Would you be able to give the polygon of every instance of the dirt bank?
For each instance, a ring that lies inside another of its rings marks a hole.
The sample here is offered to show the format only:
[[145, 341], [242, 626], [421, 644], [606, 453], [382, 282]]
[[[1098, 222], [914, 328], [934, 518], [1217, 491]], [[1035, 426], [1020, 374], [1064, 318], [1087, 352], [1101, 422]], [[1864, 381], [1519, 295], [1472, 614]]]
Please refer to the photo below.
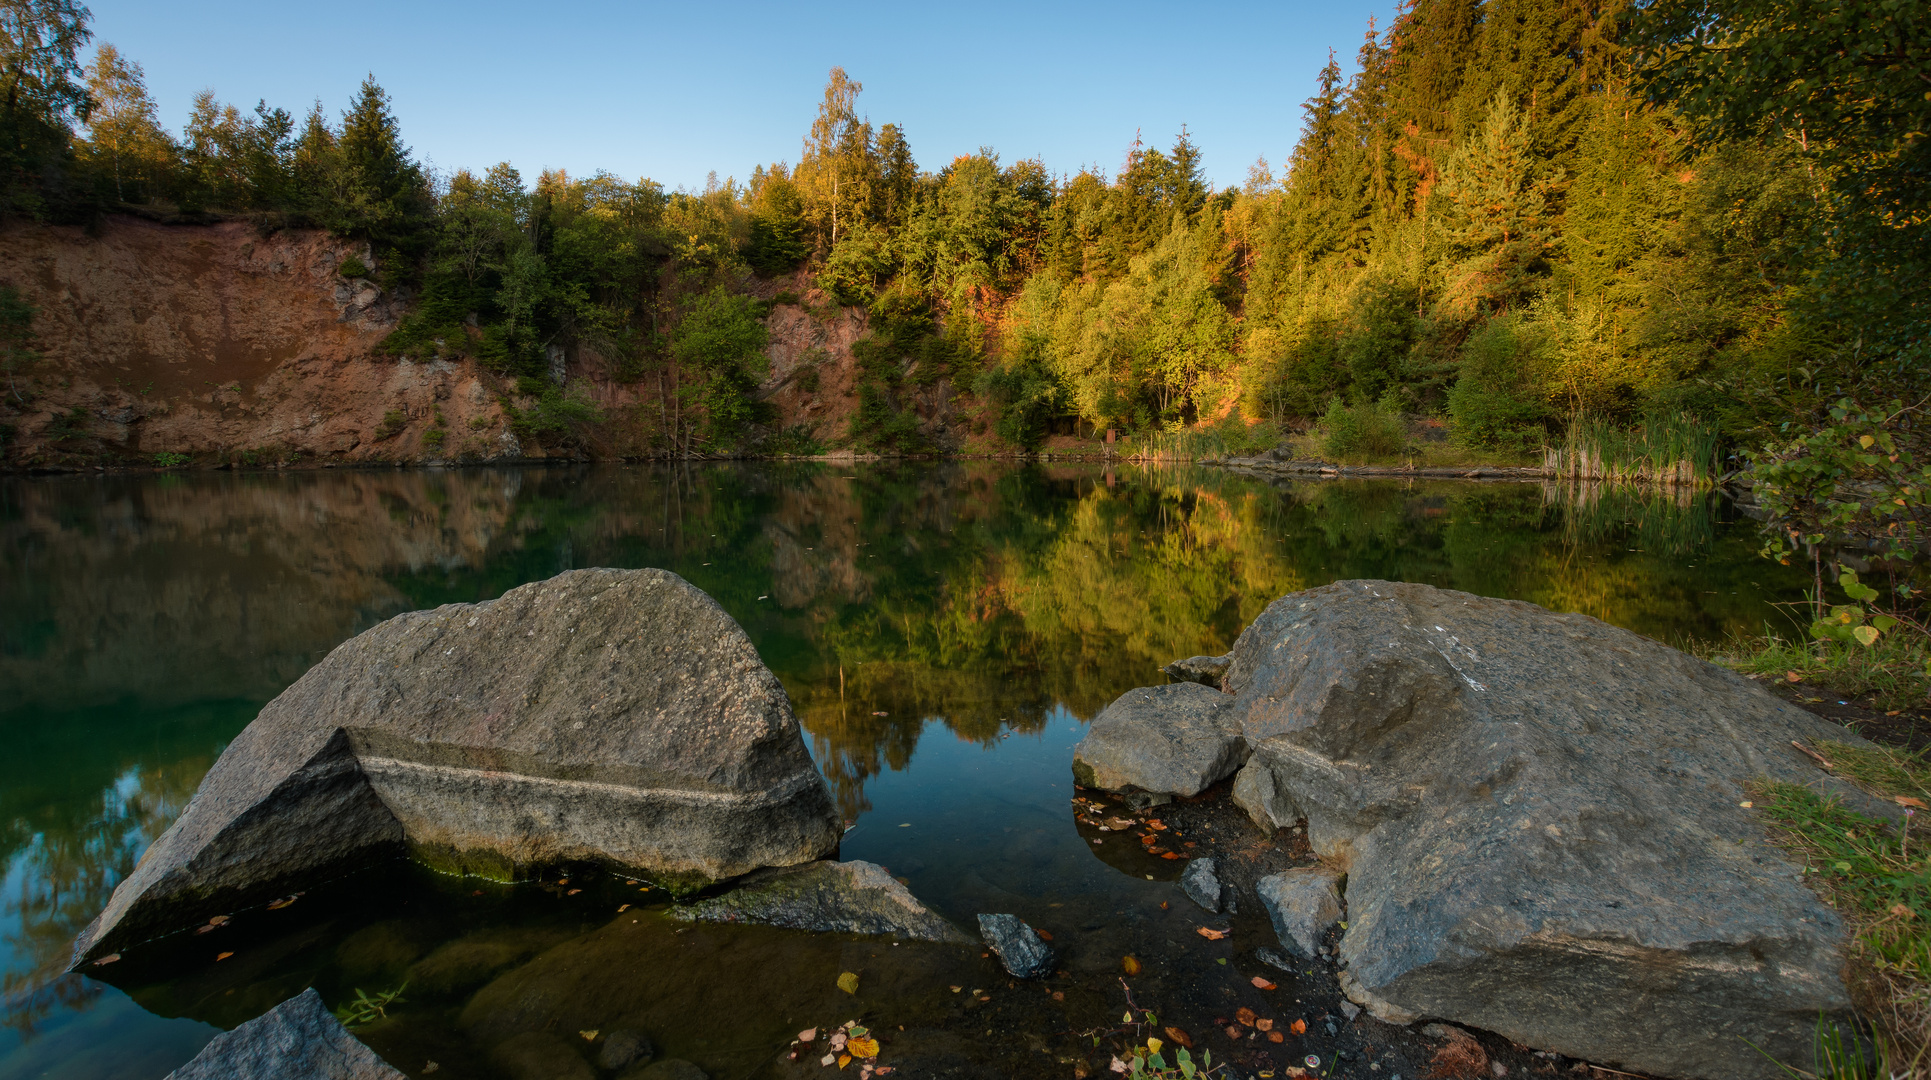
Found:
[[[565, 388], [597, 406], [603, 418], [562, 435], [532, 437], [512, 425], [513, 412], [535, 405], [508, 381], [463, 357], [414, 362], [387, 356], [380, 345], [409, 309], [410, 296], [337, 271], [347, 256], [369, 261], [367, 246], [312, 230], [261, 231], [246, 221], [184, 227], [116, 216], [93, 230], [18, 222], [0, 225], [0, 280], [35, 306], [36, 359], [0, 388], [0, 469], [64, 469], [125, 465], [300, 465], [515, 461], [563, 457], [607, 460], [646, 456], [663, 444], [667, 410], [676, 406], [656, 377], [621, 384], [595, 351], [570, 345], [564, 349]], [[836, 306], [803, 273], [747, 285], [772, 300], [770, 373], [757, 393], [777, 408], [777, 429], [802, 427], [826, 445], [846, 439], [858, 397], [851, 345], [869, 332], [864, 309]], [[975, 416], [961, 414], [951, 388], [943, 383], [907, 394], [937, 450], [997, 449]]]

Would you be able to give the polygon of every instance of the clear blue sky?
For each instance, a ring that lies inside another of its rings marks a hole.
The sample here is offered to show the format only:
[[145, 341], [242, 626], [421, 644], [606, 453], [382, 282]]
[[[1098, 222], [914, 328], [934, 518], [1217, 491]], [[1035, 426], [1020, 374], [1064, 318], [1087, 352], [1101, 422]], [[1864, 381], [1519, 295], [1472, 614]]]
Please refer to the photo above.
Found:
[[988, 145], [1006, 162], [1035, 156], [1063, 174], [1090, 164], [1115, 172], [1138, 128], [1151, 145], [1168, 146], [1184, 122], [1201, 148], [1207, 177], [1219, 187], [1240, 184], [1258, 154], [1278, 167], [1291, 149], [1316, 75], [1331, 46], [1348, 71], [1371, 13], [1387, 25], [1392, 0], [1202, 4], [733, 4], [294, 3], [278, 0], [90, 0], [96, 36], [142, 64], [166, 125], [179, 132], [193, 94], [204, 87], [247, 109], [260, 97], [300, 115], [317, 97], [338, 116], [366, 72], [373, 73], [394, 99], [405, 137], [419, 156], [445, 171], [509, 160], [531, 179], [544, 167], [650, 177], [670, 187], [702, 187], [708, 170], [743, 180], [758, 163], [796, 160], [830, 67], [840, 65], [864, 85], [859, 110], [877, 124], [900, 123], [923, 170]]

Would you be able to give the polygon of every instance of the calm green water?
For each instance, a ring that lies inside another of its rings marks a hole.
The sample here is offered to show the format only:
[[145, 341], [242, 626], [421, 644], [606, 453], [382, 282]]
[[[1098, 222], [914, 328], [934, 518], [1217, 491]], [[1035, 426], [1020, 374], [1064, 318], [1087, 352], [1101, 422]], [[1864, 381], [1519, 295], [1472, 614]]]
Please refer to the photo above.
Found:
[[[993, 909], [1089, 936], [1067, 963], [1101, 972], [1125, 951], [1156, 953], [1189, 930], [1158, 910], [1173, 875], [1097, 857], [1068, 814], [1068, 761], [1085, 719], [1175, 657], [1223, 651], [1270, 599], [1342, 577], [1422, 581], [1591, 615], [1673, 643], [1759, 628], [1802, 589], [1792, 572], [1755, 557], [1754, 527], [1713, 500], [1537, 486], [1314, 481], [1271, 484], [1212, 472], [953, 464], [827, 466], [726, 464], [678, 467], [0, 479], [0, 837], [6, 868], [0, 902], [0, 1076], [162, 1077], [214, 1035], [312, 984], [332, 1003], [410, 980], [404, 1003], [364, 1037], [414, 1076], [435, 1059], [442, 1080], [490, 1073], [470, 1034], [533, 1025], [562, 1034], [623, 1022], [723, 1076], [767, 1074], [798, 1027], [841, 1021], [868, 1000], [919, 1031], [969, 1028], [948, 985], [987, 978], [978, 958], [744, 928], [683, 928], [623, 881], [582, 874], [577, 895], [558, 887], [486, 892], [398, 864], [316, 889], [274, 929], [239, 921], [227, 939], [177, 938], [113, 969], [113, 983], [62, 974], [69, 941], [187, 800], [216, 755], [262, 706], [338, 642], [401, 610], [484, 599], [575, 566], [666, 567], [706, 589], [742, 623], [788, 690], [852, 829], [842, 856], [882, 862], [957, 922]], [[832, 988], [838, 971], [865, 970], [858, 1002]], [[1183, 982], [1201, 975], [1178, 961], [1147, 976]], [[1059, 1008], [1119, 1009], [1075, 995]]]

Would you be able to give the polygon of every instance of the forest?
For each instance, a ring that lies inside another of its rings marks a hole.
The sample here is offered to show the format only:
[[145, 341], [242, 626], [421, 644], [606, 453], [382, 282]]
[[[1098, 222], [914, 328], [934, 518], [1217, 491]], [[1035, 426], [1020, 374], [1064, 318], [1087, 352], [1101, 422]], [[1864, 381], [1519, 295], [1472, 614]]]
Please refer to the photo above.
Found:
[[[309, 226], [368, 241], [373, 264], [341, 267], [413, 297], [412, 313], [386, 344], [396, 356], [468, 355], [503, 374], [536, 404], [524, 422], [561, 428], [595, 412], [549, 378], [555, 349], [589, 349], [661, 400], [652, 437], [668, 452], [752, 452], [826, 445], [911, 453], [937, 451], [914, 413], [915, 391], [944, 384], [1011, 448], [1031, 449], [1051, 431], [1165, 433], [1210, 427], [1252, 441], [1323, 419], [1439, 416], [1462, 446], [1504, 457], [1532, 453], [1584, 419], [1634, 429], [1666, 417], [1722, 433], [1728, 446], [1758, 445], [1851, 399], [1875, 407], [1924, 397], [1931, 105], [1923, 24], [1893, 0], [1411, 0], [1384, 29], [1369, 23], [1347, 66], [1332, 52], [1283, 162], [1255, 161], [1240, 187], [1215, 190], [1184, 127], [1164, 148], [1133, 138], [1117, 171], [1055, 175], [1036, 160], [1003, 161], [992, 149], [921, 168], [904, 124], [870, 122], [857, 81], [835, 67], [797, 155], [694, 191], [610, 175], [522, 174], [508, 163], [435, 175], [413, 158], [390, 100], [372, 75], [341, 111], [227, 104], [203, 91], [180, 134], [162, 126], [139, 63], [91, 37], [86, 10], [69, 0], [9, 0], [3, 24], [6, 93], [0, 101], [0, 212], [79, 224], [120, 212], [186, 222], [245, 215], [264, 231]], [[848, 430], [778, 431], [760, 394], [769, 310], [807, 294], [865, 312], [867, 333], [851, 350], [860, 376]]]

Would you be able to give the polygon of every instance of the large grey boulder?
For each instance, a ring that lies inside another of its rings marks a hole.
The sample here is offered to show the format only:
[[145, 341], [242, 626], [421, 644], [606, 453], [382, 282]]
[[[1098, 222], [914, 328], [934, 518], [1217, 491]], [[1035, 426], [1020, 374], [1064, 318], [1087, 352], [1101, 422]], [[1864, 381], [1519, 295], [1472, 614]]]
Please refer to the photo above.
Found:
[[686, 921], [755, 923], [812, 931], [888, 935], [903, 939], [967, 944], [972, 940], [941, 916], [926, 907], [882, 867], [865, 861], [819, 862], [753, 874], [731, 892], [677, 908], [672, 917]]
[[1181, 683], [1129, 690], [1092, 720], [1086, 735], [1076, 747], [1073, 768], [1076, 780], [1084, 786], [1116, 791], [1130, 789], [1162, 794], [1192, 796], [1234, 773], [1246, 759], [1246, 745], [1239, 727], [1233, 699], [1199, 683]]
[[1321, 951], [1324, 935], [1342, 918], [1343, 910], [1338, 885], [1342, 875], [1329, 866], [1295, 868], [1261, 878], [1256, 885], [1256, 890], [1281, 944], [1293, 955], [1312, 961]]
[[77, 964], [150, 936], [268, 899], [297, 881], [404, 850], [444, 869], [516, 879], [547, 863], [583, 859], [650, 875], [680, 892], [765, 867], [811, 862], [835, 850], [842, 828], [826, 787], [806, 751], [787, 695], [735, 621], [704, 593], [667, 571], [588, 569], [520, 587], [495, 600], [399, 615], [344, 643], [268, 705], [221, 756], [178, 821], [153, 844], [76, 945]]
[[317, 992], [311, 988], [266, 1013], [212, 1039], [195, 1058], [170, 1073], [165, 1080], [405, 1080], [405, 1074], [384, 1062], [375, 1052], [355, 1038], [327, 1009]]
[[1253, 755], [1234, 788], [1265, 828], [1304, 814], [1315, 851], [1348, 874], [1348, 926], [1339, 946], [1344, 990], [1384, 1018], [1440, 1017], [1495, 1031], [1515, 1041], [1638, 1072], [1677, 1077], [1764, 1077], [1776, 1070], [1751, 1044], [1786, 1062], [1805, 1060], [1818, 1017], [1846, 1014], [1844, 925], [1769, 842], [1745, 786], [1757, 778], [1796, 782], [1870, 806], [1870, 801], [1821, 771], [1790, 744], [1799, 739], [1858, 740], [1725, 670], [1588, 617], [1411, 584], [1350, 580], [1278, 599], [1239, 637], [1225, 683]]

